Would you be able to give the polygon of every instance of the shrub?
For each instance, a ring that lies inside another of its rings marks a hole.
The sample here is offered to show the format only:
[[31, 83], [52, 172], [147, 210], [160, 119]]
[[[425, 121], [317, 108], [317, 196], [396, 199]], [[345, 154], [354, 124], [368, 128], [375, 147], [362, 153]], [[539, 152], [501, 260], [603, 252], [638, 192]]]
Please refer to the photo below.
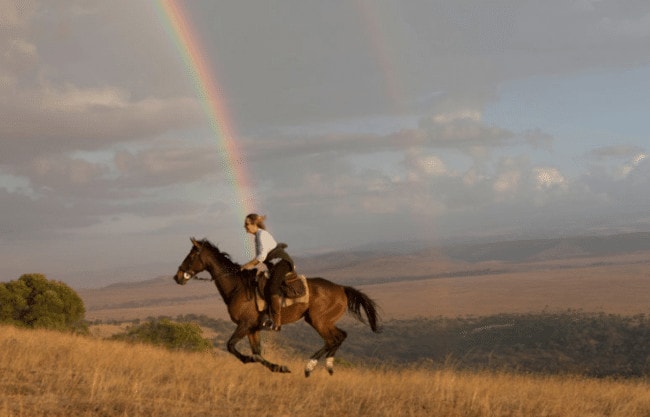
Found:
[[71, 330], [79, 332], [86, 332], [87, 328], [84, 322], [85, 308], [82, 300], [75, 291], [62, 282], [49, 280], [43, 274], [24, 274], [17, 280], [6, 283], [0, 283], [0, 322], [7, 323], [22, 327], [35, 328], [42, 328], [58, 330]]
[[146, 343], [165, 347], [171, 349], [178, 349], [194, 351], [208, 351], [213, 347], [210, 341], [202, 337], [202, 330], [196, 323], [175, 323], [168, 319], [164, 318], [162, 319], [153, 319], [141, 324], [132, 326], [127, 329], [125, 333], [114, 335], [113, 339], [130, 341], [136, 343]]

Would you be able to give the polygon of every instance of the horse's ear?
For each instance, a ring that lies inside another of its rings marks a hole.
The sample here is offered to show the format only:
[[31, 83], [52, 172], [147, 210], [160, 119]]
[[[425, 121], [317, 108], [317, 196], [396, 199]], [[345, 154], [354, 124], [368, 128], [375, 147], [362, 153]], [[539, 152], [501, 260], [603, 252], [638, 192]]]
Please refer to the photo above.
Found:
[[195, 247], [200, 248], [201, 244], [197, 241], [196, 240], [194, 237], [191, 237], [190, 239], [192, 243]]

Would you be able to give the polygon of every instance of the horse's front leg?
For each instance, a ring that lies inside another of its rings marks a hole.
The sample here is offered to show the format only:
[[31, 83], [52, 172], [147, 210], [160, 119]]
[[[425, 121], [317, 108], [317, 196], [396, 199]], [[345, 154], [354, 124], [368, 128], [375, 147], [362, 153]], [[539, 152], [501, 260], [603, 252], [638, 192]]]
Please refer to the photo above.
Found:
[[253, 357], [255, 361], [260, 363], [266, 367], [270, 370], [274, 372], [287, 373], [291, 373], [287, 366], [275, 364], [268, 361], [262, 356], [260, 331], [256, 330], [248, 334], [248, 337], [252, 352], [254, 356]]
[[[243, 324], [239, 324], [229, 339], [227, 343], [227, 348], [228, 352], [232, 354], [238, 358], [241, 362], [245, 363], [258, 362], [256, 357], [243, 354], [237, 350], [236, 345], [244, 336], [249, 335], [249, 339], [251, 334], [251, 330], [249, 326]], [[251, 346], [253, 349], [254, 354], [255, 350], [253, 346], [251, 342]]]

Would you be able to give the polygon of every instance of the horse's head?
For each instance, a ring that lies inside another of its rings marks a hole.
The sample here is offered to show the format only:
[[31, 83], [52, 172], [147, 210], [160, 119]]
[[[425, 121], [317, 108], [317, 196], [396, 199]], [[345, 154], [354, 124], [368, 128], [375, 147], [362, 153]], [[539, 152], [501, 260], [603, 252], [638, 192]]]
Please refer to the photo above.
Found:
[[202, 258], [203, 254], [203, 249], [205, 242], [195, 240], [194, 238], [190, 238], [193, 245], [190, 251], [179, 267], [177, 272], [174, 277], [174, 280], [180, 285], [184, 285], [192, 278], [207, 268]]

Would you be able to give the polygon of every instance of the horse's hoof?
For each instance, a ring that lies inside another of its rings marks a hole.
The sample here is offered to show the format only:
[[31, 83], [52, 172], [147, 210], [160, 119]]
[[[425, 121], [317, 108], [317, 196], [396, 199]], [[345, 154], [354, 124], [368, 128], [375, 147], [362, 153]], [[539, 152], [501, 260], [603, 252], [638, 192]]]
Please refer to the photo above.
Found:
[[306, 378], [310, 377], [311, 373], [311, 372], [306, 370], [305, 369], [304, 374]]
[[283, 373], [291, 373], [291, 372], [287, 366], [281, 365], [275, 365], [270, 369], [274, 372]]
[[328, 369], [328, 371], [329, 375], [333, 375], [334, 373], [334, 369]]

